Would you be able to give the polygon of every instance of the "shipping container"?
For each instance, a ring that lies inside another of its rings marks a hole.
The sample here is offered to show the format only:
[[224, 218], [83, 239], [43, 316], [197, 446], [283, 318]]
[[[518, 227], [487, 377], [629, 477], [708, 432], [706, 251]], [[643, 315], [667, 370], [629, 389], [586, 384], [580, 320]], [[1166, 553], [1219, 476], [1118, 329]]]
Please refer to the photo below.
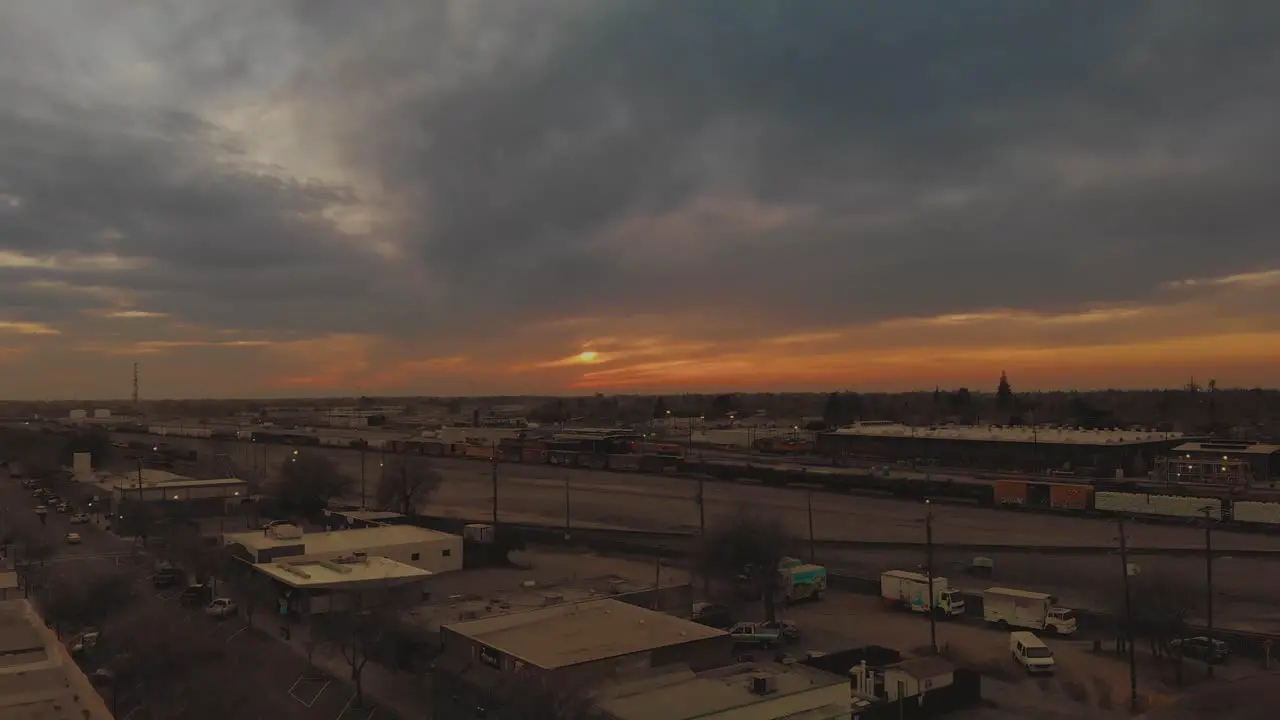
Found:
[[1238, 501], [1233, 504], [1233, 518], [1236, 522], [1253, 524], [1270, 525], [1280, 525], [1280, 503], [1257, 502], [1251, 501]]
[[996, 505], [1012, 505], [1021, 506], [1027, 503], [1028, 483], [1022, 481], [1000, 480], [995, 483], [994, 492], [994, 497]]
[[1086, 485], [1052, 484], [1050, 488], [1050, 506], [1055, 509], [1062, 510], [1082, 511], [1089, 509], [1093, 489]]

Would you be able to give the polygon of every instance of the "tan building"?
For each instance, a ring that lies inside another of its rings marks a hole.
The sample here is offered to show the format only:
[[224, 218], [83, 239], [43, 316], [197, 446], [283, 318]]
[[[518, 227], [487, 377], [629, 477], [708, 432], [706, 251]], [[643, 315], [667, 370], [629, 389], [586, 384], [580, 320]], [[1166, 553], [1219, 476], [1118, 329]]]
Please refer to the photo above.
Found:
[[111, 720], [112, 716], [102, 698], [70, 657], [63, 645], [26, 600], [0, 601], [0, 718], [7, 720]]
[[597, 599], [493, 616], [444, 625], [441, 629], [442, 652], [433, 669], [437, 704], [442, 718], [489, 705], [505, 683], [532, 677], [566, 687], [586, 688], [621, 679], [651, 674], [655, 668], [670, 667], [700, 671], [733, 664], [733, 649], [730, 636], [725, 632], [614, 599]]
[[662, 675], [603, 688], [596, 694], [596, 706], [616, 720], [848, 720], [851, 712], [851, 698], [848, 679], [798, 664], [784, 665], [772, 663], [743, 663], [700, 672], [686, 668]]
[[421, 585], [432, 574], [427, 571], [386, 558], [367, 556], [339, 556], [329, 559], [283, 559], [276, 562], [256, 564], [251, 569], [266, 578], [275, 591], [281, 605], [297, 615], [309, 615], [349, 609], [354, 605], [361, 593], [398, 589], [412, 592], [413, 586]]
[[435, 574], [461, 570], [463, 566], [463, 539], [459, 536], [408, 525], [396, 525], [307, 533], [292, 525], [278, 525], [265, 530], [224, 534], [224, 544], [232, 547], [251, 563], [274, 562], [283, 558], [329, 560], [335, 557], [362, 554], [372, 557], [384, 557]]

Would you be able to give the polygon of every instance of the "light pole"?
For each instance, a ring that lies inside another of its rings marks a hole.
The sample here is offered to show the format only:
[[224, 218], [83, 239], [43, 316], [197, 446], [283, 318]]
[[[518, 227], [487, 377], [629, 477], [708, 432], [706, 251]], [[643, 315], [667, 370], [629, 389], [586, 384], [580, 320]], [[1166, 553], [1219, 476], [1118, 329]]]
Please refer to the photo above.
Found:
[[567, 474], [564, 479], [565, 501], [565, 520], [564, 537], [567, 542], [571, 539], [570, 484], [569, 476]]
[[1214, 597], [1213, 586], [1213, 558], [1211, 537], [1212, 521], [1212, 506], [1206, 506], [1200, 510], [1205, 515], [1205, 552], [1206, 574], [1206, 633], [1208, 641], [1210, 655], [1206, 658], [1206, 673], [1209, 678], [1214, 678], [1214, 667], [1212, 655], [1214, 651], [1214, 616], [1213, 601]]
[[936, 631], [936, 619], [937, 611], [934, 591], [933, 558], [932, 508], [930, 499], [926, 499], [926, 567], [928, 599], [926, 606], [928, 610], [930, 625], [930, 646], [932, 654], [937, 654], [938, 650]]
[[366, 462], [365, 445], [362, 444], [360, 448], [360, 471], [361, 493], [361, 510], [366, 510]]

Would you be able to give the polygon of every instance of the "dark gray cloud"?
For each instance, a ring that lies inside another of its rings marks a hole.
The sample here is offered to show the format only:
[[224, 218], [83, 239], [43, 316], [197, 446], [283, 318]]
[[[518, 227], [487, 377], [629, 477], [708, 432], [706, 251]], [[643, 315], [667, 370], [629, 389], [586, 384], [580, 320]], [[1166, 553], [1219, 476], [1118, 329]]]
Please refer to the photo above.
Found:
[[[35, 255], [57, 252], [113, 253], [147, 260], [145, 268], [76, 275], [78, 282], [134, 288], [149, 308], [212, 326], [314, 333], [371, 331], [463, 343], [534, 321], [593, 314], [704, 310], [790, 327], [1001, 306], [1046, 309], [1145, 297], [1164, 281], [1280, 265], [1276, 211], [1280, 5], [1269, 2], [990, 0], [816, 3], [748, 1], [369, 2], [236, 0], [202, 3], [116, 1], [117, 12], [86, 17], [65, 0], [7, 4], [0, 15], [0, 192], [22, 199], [21, 209], [0, 212], [0, 249]], [[94, 304], [91, 298], [53, 300], [21, 290], [18, 279], [67, 278], [67, 270], [4, 269], [16, 281], [0, 299], [20, 314], [47, 319]], [[693, 224], [681, 238], [614, 236], [636, 218], [664, 216], [672, 223], [709, 198], [727, 202], [729, 216]], [[343, 230], [334, 209], [376, 217], [372, 231]], [[784, 222], [731, 222], [755, 205], [787, 215]], [[306, 181], [294, 163], [324, 167], [324, 180]], [[370, 251], [375, 240], [398, 248], [399, 256]]]

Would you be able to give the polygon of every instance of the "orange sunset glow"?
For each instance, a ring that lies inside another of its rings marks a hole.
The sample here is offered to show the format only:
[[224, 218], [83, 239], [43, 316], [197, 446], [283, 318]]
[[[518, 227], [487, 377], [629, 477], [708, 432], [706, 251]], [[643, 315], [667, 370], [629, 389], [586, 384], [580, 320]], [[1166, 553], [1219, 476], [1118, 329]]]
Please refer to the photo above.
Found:
[[249, 2], [238, 12], [196, 1], [175, 27], [150, 22], [146, 2], [121, 0], [117, 11], [58, 12], [53, 1], [0, 8], [0, 354], [0, 398], [126, 398], [138, 362], [146, 397], [257, 397], [692, 392], [993, 387], [1002, 369], [1023, 389], [1181, 386], [1194, 376], [1228, 387], [1280, 386], [1280, 294], [1278, 86], [1266, 70], [1280, 66], [1280, 48], [1243, 15], [1210, 3], [1172, 13], [1153, 6], [1039, 7], [996, 26], [952, 5], [887, 11], [869, 25], [851, 4], [728, 10], [654, 9], [644, 3], [576, 3], [555, 1], [537, 14], [497, 1], [436, 13], [434, 2], [342, 7], [325, 14], [289, 3]]

